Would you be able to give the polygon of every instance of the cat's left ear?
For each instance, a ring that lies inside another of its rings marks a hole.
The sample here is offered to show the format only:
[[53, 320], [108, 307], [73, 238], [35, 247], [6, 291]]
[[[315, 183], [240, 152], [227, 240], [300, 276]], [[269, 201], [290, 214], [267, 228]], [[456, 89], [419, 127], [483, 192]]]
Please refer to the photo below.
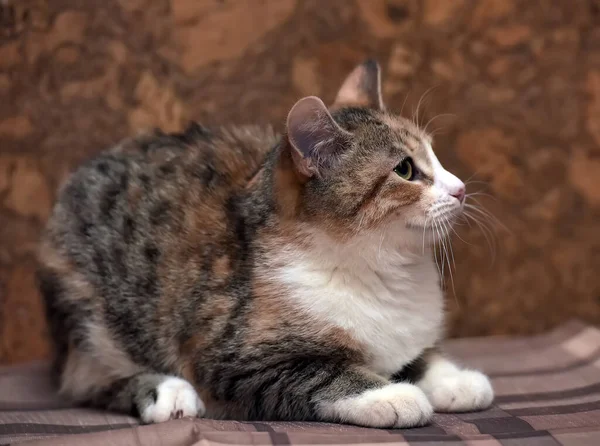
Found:
[[300, 99], [291, 109], [287, 118], [286, 130], [292, 157], [297, 171], [306, 177], [320, 176], [322, 169], [326, 169], [334, 164], [348, 142], [351, 135], [337, 124], [329, 112], [322, 100], [314, 96]]
[[382, 99], [381, 88], [381, 71], [378, 63], [374, 59], [369, 59], [354, 69], [348, 76], [344, 82], [337, 95], [332, 108], [351, 107], [365, 107], [384, 111], [385, 107]]

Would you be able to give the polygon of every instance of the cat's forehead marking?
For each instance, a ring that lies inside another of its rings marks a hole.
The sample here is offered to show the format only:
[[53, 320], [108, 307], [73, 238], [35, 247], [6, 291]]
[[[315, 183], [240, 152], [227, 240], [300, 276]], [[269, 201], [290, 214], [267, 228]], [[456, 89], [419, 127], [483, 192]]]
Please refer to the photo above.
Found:
[[403, 143], [405, 149], [409, 151], [413, 156], [423, 149], [423, 142], [418, 138], [416, 136], [409, 133], [403, 137], [402, 143]]
[[426, 145], [430, 140], [429, 136], [427, 135], [409, 120], [403, 118], [385, 115], [382, 118], [383, 123], [387, 125], [396, 135], [398, 135], [402, 143], [406, 149], [412, 152], [416, 152]]

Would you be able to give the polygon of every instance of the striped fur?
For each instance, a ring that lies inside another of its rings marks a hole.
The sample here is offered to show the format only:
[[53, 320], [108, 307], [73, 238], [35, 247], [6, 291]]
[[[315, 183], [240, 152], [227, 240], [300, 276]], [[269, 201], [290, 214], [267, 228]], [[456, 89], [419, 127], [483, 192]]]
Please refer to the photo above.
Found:
[[[381, 427], [404, 427], [427, 423], [434, 408], [463, 410], [486, 407], [492, 396], [487, 379], [477, 376], [474, 387], [464, 383], [473, 377], [432, 353], [443, 332], [443, 299], [429, 246], [435, 235], [426, 227], [429, 218], [457, 216], [462, 204], [452, 196], [462, 183], [443, 169], [433, 154], [430, 138], [410, 122], [386, 112], [380, 100], [379, 68], [371, 62], [358, 67], [341, 89], [342, 102], [328, 109], [316, 98], [305, 98], [290, 113], [285, 135], [279, 136], [267, 129], [248, 127], [208, 129], [194, 123], [182, 134], [155, 133], [128, 140], [82, 165], [63, 187], [40, 246], [38, 275], [56, 348], [56, 373], [63, 395], [79, 403], [137, 414], [146, 423], [190, 415], [259, 420], [326, 420]], [[417, 170], [415, 181], [401, 180], [392, 170], [405, 157], [411, 157]], [[463, 405], [438, 400], [471, 391], [485, 394], [468, 395]]]

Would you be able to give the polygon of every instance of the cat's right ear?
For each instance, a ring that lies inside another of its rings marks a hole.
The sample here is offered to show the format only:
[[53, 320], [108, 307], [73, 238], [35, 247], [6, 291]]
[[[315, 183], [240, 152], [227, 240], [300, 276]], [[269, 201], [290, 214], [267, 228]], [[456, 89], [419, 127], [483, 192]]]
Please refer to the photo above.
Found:
[[347, 77], [339, 91], [332, 107], [336, 109], [344, 107], [365, 107], [383, 111], [385, 108], [382, 97], [381, 76], [381, 70], [379, 65], [374, 59], [369, 59], [356, 67]]
[[287, 118], [287, 135], [291, 148], [291, 155], [298, 172], [307, 177], [319, 175], [320, 169], [331, 165], [349, 140], [350, 134], [341, 128], [334, 120], [322, 100], [314, 96], [310, 96], [299, 100], [290, 111]]

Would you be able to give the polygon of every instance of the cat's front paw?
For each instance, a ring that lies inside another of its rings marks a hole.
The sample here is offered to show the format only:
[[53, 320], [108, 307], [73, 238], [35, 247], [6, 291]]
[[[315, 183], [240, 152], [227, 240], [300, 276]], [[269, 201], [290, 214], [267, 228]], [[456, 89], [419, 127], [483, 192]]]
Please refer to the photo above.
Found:
[[391, 384], [381, 388], [367, 391], [357, 396], [340, 400], [328, 406], [328, 414], [340, 421], [367, 427], [382, 428], [404, 428], [420, 426], [428, 423], [433, 413], [433, 408], [422, 390], [412, 384], [401, 383], [397, 384]]
[[482, 410], [488, 408], [492, 403], [494, 396], [493, 390], [489, 379], [483, 374], [477, 371], [465, 370], [461, 370], [446, 376], [442, 376], [430, 382], [425, 385], [421, 386], [436, 412], [464, 412]]
[[183, 379], [175, 377], [168, 377], [155, 388], [156, 396], [155, 401], [144, 408], [141, 412], [141, 418], [144, 423], [158, 423], [173, 419], [185, 417], [200, 417], [204, 415], [205, 411], [205, 407], [202, 401], [191, 384]]

